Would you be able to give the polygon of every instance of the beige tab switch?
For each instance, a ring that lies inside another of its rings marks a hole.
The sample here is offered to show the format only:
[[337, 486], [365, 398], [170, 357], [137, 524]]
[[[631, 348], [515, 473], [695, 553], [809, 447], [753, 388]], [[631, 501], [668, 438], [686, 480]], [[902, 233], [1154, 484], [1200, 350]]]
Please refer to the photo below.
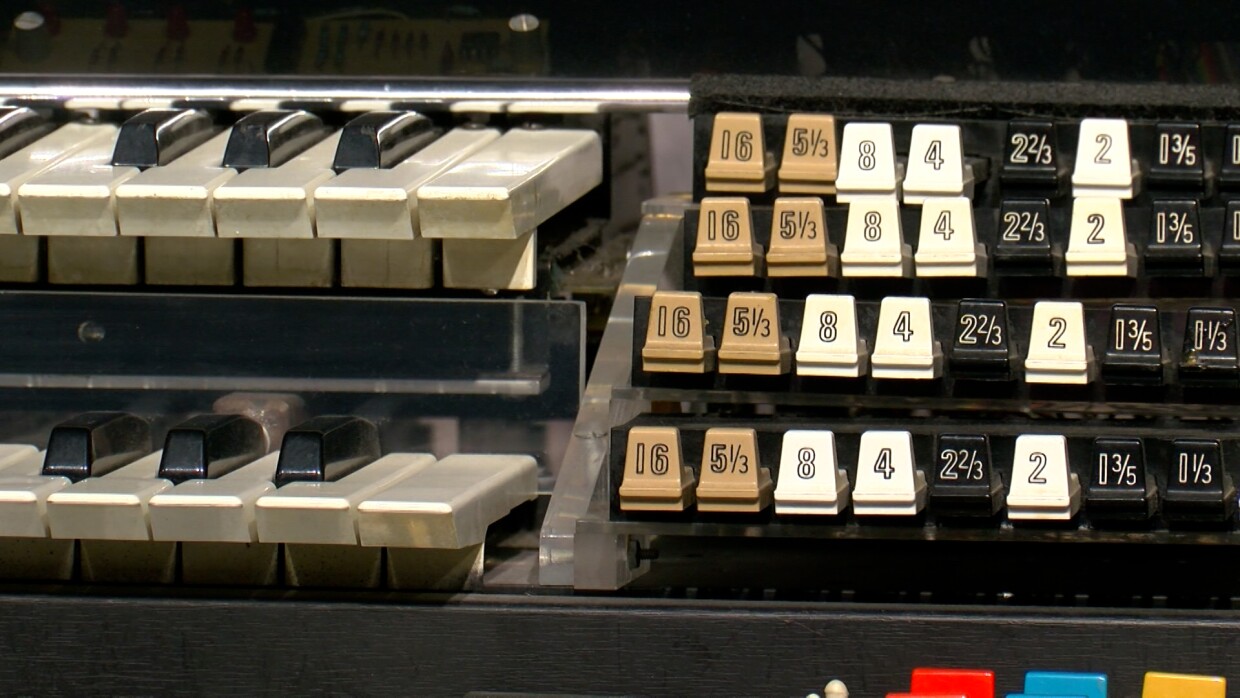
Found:
[[781, 333], [777, 295], [768, 293], [752, 293], [736, 292], [729, 296], [724, 323], [725, 327], [718, 355], [718, 372], [726, 374], [779, 375], [789, 372], [791, 361], [791, 351], [789, 339]]
[[816, 197], [780, 197], [774, 204], [769, 251], [766, 258], [768, 277], [815, 277], [830, 276], [836, 273], [838, 254], [836, 247], [829, 242], [822, 200]]
[[696, 292], [657, 292], [652, 296], [645, 343], [642, 350], [642, 369], [647, 372], [704, 373], [714, 369], [716, 349], [713, 336], [705, 332], [703, 305], [701, 294]]
[[695, 276], [753, 276], [757, 274], [762, 258], [762, 249], [754, 242], [752, 230], [752, 218], [748, 199], [741, 197], [711, 197], [702, 199], [697, 228], [696, 243], [692, 258]]
[[834, 116], [822, 114], [794, 114], [789, 117], [785, 137], [783, 154], [778, 175], [780, 192], [787, 193], [822, 194], [836, 194], [835, 180], [838, 168], [838, 156]]
[[722, 112], [714, 116], [708, 161], [705, 171], [706, 191], [761, 193], [769, 189], [774, 180], [775, 166], [773, 155], [766, 152], [760, 114]]
[[756, 430], [744, 428], [713, 428], [707, 430], [704, 440], [699, 483], [697, 487], [698, 510], [706, 512], [758, 513], [771, 503], [774, 486], [769, 469], [760, 466]]
[[628, 511], [683, 511], [693, 503], [696, 482], [691, 468], [683, 464], [679, 430], [674, 427], [633, 427], [628, 434], [623, 480], [619, 489], [620, 509]]

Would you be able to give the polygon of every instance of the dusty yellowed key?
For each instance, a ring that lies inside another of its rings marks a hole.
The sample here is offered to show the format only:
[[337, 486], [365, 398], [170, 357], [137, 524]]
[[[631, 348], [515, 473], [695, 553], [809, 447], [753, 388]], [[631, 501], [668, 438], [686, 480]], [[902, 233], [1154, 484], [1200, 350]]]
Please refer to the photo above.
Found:
[[645, 343], [642, 350], [642, 369], [647, 372], [704, 373], [714, 369], [716, 348], [713, 337], [705, 332], [702, 294], [695, 292], [656, 292], [652, 297]]
[[694, 488], [696, 483], [692, 470], [683, 463], [679, 431], [676, 427], [635, 427], [629, 430], [623, 479], [619, 492], [621, 509], [629, 511], [683, 511], [694, 502]]
[[794, 114], [789, 117], [786, 129], [783, 153], [778, 173], [780, 193], [826, 194], [836, 194], [835, 181], [838, 169], [838, 154], [834, 116], [821, 114]]
[[829, 242], [823, 204], [818, 197], [782, 197], [775, 200], [769, 250], [766, 256], [767, 275], [773, 277], [818, 277], [834, 275], [837, 267], [838, 253], [836, 247]]
[[704, 440], [699, 483], [697, 487], [698, 510], [706, 512], [724, 512], [753, 513], [760, 512], [771, 503], [774, 486], [768, 469], [760, 466], [756, 433], [754, 429], [738, 428], [713, 428], [707, 430]]
[[752, 218], [748, 199], [741, 197], [710, 197], [702, 199], [697, 228], [695, 249], [692, 256], [694, 275], [699, 277], [718, 276], [756, 276], [762, 260], [762, 250], [754, 241], [752, 230]]
[[707, 191], [754, 193], [766, 192], [773, 183], [775, 171], [774, 158], [765, 148], [760, 114], [723, 112], [716, 115], [713, 123], [710, 149], [705, 174]]
[[730, 295], [728, 299], [723, 336], [718, 354], [719, 373], [727, 374], [779, 375], [789, 372], [791, 361], [790, 341], [781, 332], [777, 295], [768, 293], [751, 293], [737, 292]]

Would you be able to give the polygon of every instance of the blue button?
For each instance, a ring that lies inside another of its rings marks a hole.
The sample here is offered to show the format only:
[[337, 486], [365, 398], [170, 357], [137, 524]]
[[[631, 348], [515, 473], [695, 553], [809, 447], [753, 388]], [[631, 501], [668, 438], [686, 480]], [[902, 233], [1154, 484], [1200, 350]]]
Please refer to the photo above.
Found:
[[1106, 674], [1062, 672], [1030, 671], [1025, 674], [1024, 693], [1028, 696], [1043, 696], [1093, 698], [1107, 698], [1107, 679]]

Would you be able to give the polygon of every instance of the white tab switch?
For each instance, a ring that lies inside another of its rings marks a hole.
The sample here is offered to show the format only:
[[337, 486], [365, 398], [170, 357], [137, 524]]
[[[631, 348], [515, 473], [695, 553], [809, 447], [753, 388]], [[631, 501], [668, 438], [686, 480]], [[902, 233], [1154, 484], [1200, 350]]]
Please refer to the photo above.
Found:
[[986, 272], [986, 247], [977, 241], [972, 204], [967, 197], [928, 197], [923, 200], [918, 247], [915, 257], [917, 277], [973, 277], [984, 276]]
[[783, 436], [778, 480], [774, 495], [776, 514], [811, 515], [837, 515], [849, 504], [849, 483], [845, 469], [838, 468], [834, 432], [823, 430], [789, 430]]
[[806, 298], [799, 342], [796, 354], [796, 371], [797, 375], [856, 378], [865, 374], [868, 367], [868, 348], [864, 339], [859, 338], [855, 298], [850, 295], [811, 294]]
[[871, 375], [878, 379], [902, 379], [933, 380], [941, 375], [943, 357], [940, 343], [935, 339], [931, 304], [928, 298], [889, 297], [882, 301], [873, 353], [871, 357]]
[[916, 467], [911, 433], [906, 431], [867, 431], [860, 436], [856, 484], [853, 490], [853, 508], [856, 515], [914, 516], [924, 508], [927, 490], [925, 473]]
[[1095, 366], [1093, 349], [1087, 344], [1082, 304], [1078, 302], [1056, 302], [1042, 301], [1034, 305], [1028, 352], [1025, 362], [1026, 383], [1044, 383], [1085, 385], [1093, 379]]
[[851, 199], [849, 205], [844, 249], [840, 255], [842, 275], [846, 277], [900, 277], [912, 275], [912, 258], [910, 246], [904, 243], [898, 201], [893, 195], [879, 196], [858, 196]]
[[1022, 435], [1017, 438], [1014, 447], [1012, 478], [1007, 497], [1008, 518], [1014, 520], [1070, 520], [1080, 509], [1081, 491], [1078, 476], [1070, 469], [1066, 438], [1060, 435]]
[[923, 203], [926, 197], [937, 196], [962, 196], [971, 198], [974, 186], [972, 168], [966, 168], [964, 164], [961, 131], [958, 125], [917, 124], [912, 130], [907, 173], [903, 183], [903, 202], [914, 206]]
[[1134, 246], [1128, 241], [1122, 204], [1119, 198], [1086, 197], [1074, 199], [1071, 219], [1069, 243], [1065, 256], [1067, 276], [1134, 276], [1136, 272], [1136, 258]]
[[1081, 121], [1074, 171], [1072, 175], [1073, 197], [1096, 196], [1133, 199], [1139, 179], [1139, 166], [1131, 159], [1128, 124], [1125, 119], [1106, 119], [1090, 118]]
[[898, 195], [902, 171], [896, 159], [892, 126], [888, 123], [863, 123], [855, 122], [844, 125], [836, 185], [838, 202], [844, 203], [851, 202], [855, 196], [881, 195]]

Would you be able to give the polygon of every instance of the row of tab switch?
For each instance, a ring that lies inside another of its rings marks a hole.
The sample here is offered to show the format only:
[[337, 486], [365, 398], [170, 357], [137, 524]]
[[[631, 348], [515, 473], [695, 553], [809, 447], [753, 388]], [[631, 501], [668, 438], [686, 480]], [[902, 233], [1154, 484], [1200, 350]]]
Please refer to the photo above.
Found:
[[[940, 517], [990, 517], [1005, 510], [1008, 521], [1069, 521], [1085, 507], [1091, 523], [1124, 521], [1146, 522], [1157, 514], [1172, 523], [1224, 523], [1235, 517], [1237, 495], [1225, 467], [1223, 445], [1219, 440], [1199, 438], [1157, 439], [1123, 436], [1096, 437], [1071, 450], [1068, 437], [1055, 434], [1022, 434], [1009, 441], [981, 433], [945, 433], [935, 436], [929, 477], [919, 463], [912, 433], [905, 431], [864, 430], [856, 443], [855, 482], [851, 483], [837, 452], [837, 434], [831, 430], [791, 429], [779, 435], [779, 461], [775, 476], [763, 463], [756, 429], [717, 427], [704, 430], [698, 475], [682, 453], [681, 429], [671, 426], [634, 426], [627, 430], [621, 483], [617, 492], [621, 511], [685, 512], [695, 501], [699, 512], [757, 513], [773, 503], [776, 515], [837, 516], [850, 505], [856, 516], [914, 516], [928, 508]], [[992, 444], [1011, 454], [1006, 487], [992, 452]], [[1072, 451], [1090, 457], [1084, 488], [1073, 464]], [[1147, 474], [1147, 450], [1154, 455], [1150, 462], [1163, 461], [1159, 478]]]
[[[1181, 353], [1174, 365], [1176, 382], [1189, 386], [1227, 386], [1240, 379], [1240, 366], [1235, 309], [1228, 307], [1192, 307], [1183, 312], [1182, 326], [1153, 304], [1124, 303], [1096, 310], [1074, 301], [1041, 301], [1030, 304], [981, 299], [935, 304], [925, 297], [887, 297], [879, 303], [859, 303], [850, 295], [811, 294], [803, 301], [780, 301], [774, 294], [737, 292], [727, 298], [718, 345], [707, 320], [707, 303], [699, 293], [658, 291], [650, 298], [641, 352], [641, 371], [649, 373], [782, 375], [794, 371], [799, 376], [849, 378], [932, 380], [944, 375], [946, 366], [957, 379], [1010, 380], [1022, 366], [1024, 381], [1033, 384], [1085, 385], [1099, 378], [1114, 385], [1163, 385], [1168, 364], [1165, 342], [1179, 326]], [[781, 307], [801, 316], [799, 330], [783, 326]], [[861, 313], [873, 317], [871, 340], [862, 329]], [[1012, 313], [1025, 321], [1020, 326], [1010, 321]], [[1023, 348], [1023, 362], [1014, 356]], [[951, 342], [945, 352], [941, 339]], [[1023, 331], [1013, 336], [1014, 325]]]
[[[970, 196], [985, 167], [965, 157], [960, 124], [917, 124], [912, 127], [907, 157], [898, 157], [892, 123], [849, 121], [838, 138], [836, 119], [832, 115], [799, 113], [787, 116], [778, 168], [774, 153], [767, 149], [763, 115], [752, 113], [721, 112], [712, 116], [704, 177], [707, 192], [763, 193], [772, 188], [777, 177], [780, 193], [836, 194], [840, 202], [871, 194], [902, 195], [906, 203], [919, 204], [925, 196]], [[1203, 143], [1200, 123], [1163, 122], [1154, 125], [1146, 146], [1146, 170], [1134, 156], [1128, 120], [1112, 118], [1085, 118], [1075, 125], [1077, 150], [1071, 175], [1072, 195], [1134, 198], [1144, 175], [1152, 187], [1186, 187], [1202, 189], [1213, 175]], [[1001, 152], [1000, 178], [1008, 185], [1057, 189], [1066, 171], [1068, 158], [1060, 149], [1056, 124], [1048, 121], [1018, 120], [1008, 123], [1003, 143], [993, 145], [996, 156]], [[1219, 180], [1226, 187], [1240, 184], [1240, 125], [1228, 125], [1218, 154]]]
[[[127, 413], [88, 413], [53, 428], [45, 452], [30, 446], [0, 446], [0, 547], [7, 540], [48, 539], [56, 554], [40, 562], [45, 577], [61, 577], [72, 568], [72, 542], [81, 541], [83, 555], [95, 554], [94, 566], [106, 566], [96, 550], [115, 550], [116, 542], [167, 542], [169, 546], [137, 548], [165, 556], [175, 553], [174, 544], [204, 543], [188, 553], [214, 557], [228, 576], [228, 552], [265, 555], [274, 562], [278, 544], [444, 549], [457, 550], [481, 544], [489, 525], [536, 494], [536, 463], [530, 456], [456, 455], [439, 460], [428, 454], [381, 454], [376, 425], [357, 417], [317, 417], [285, 433], [280, 450], [269, 453], [265, 430], [250, 419], [234, 415], [199, 415], [169, 430], [162, 449], [153, 451], [148, 422]], [[378, 564], [378, 552], [373, 552], [368, 563]]]
[[[963, 698], [996, 698], [995, 674], [992, 670], [973, 669], [917, 668], [912, 671], [910, 686], [907, 692], [888, 693], [886, 698], [944, 698], [949, 695]], [[1108, 698], [1108, 678], [1106, 674], [1089, 672], [1039, 671], [1026, 671], [1021, 694], [1008, 694], [1008, 698]], [[1226, 694], [1226, 678], [1218, 676], [1196, 675], [1151, 671], [1144, 674], [1141, 698], [1223, 698]], [[847, 692], [842, 685], [836, 687], [837, 694], [846, 698]], [[823, 698], [832, 698], [831, 690], [826, 690]]]
[[[1119, 199], [1095, 197], [1074, 200], [1066, 241], [1055, 229], [1051, 209], [1046, 199], [1005, 200], [985, 229], [994, 236], [987, 245], [970, 202], [962, 197], [928, 197], [921, 206], [916, 251], [905, 239], [900, 207], [892, 197], [857, 197], [848, 204], [842, 248], [832, 241], [828, 211], [819, 198], [782, 197], [775, 200], [767, 235], [758, 236], [749, 200], [741, 197], [709, 197], [702, 200], [700, 210], [686, 218], [692, 229], [691, 259], [694, 277], [984, 277], [991, 273], [991, 256], [995, 274], [1052, 275], [1061, 264], [1069, 277], [1129, 277], [1137, 275], [1139, 260], [1147, 274], [1165, 276], [1212, 276], [1218, 266], [1225, 274], [1240, 271], [1240, 202], [1230, 202], [1223, 213], [1222, 230], [1214, 231], [1215, 214], [1203, 220], [1196, 200], [1159, 200], [1146, 207], [1145, 240], [1138, 240], [1130, 231], [1130, 217]], [[765, 251], [759, 239], [768, 239]]]

